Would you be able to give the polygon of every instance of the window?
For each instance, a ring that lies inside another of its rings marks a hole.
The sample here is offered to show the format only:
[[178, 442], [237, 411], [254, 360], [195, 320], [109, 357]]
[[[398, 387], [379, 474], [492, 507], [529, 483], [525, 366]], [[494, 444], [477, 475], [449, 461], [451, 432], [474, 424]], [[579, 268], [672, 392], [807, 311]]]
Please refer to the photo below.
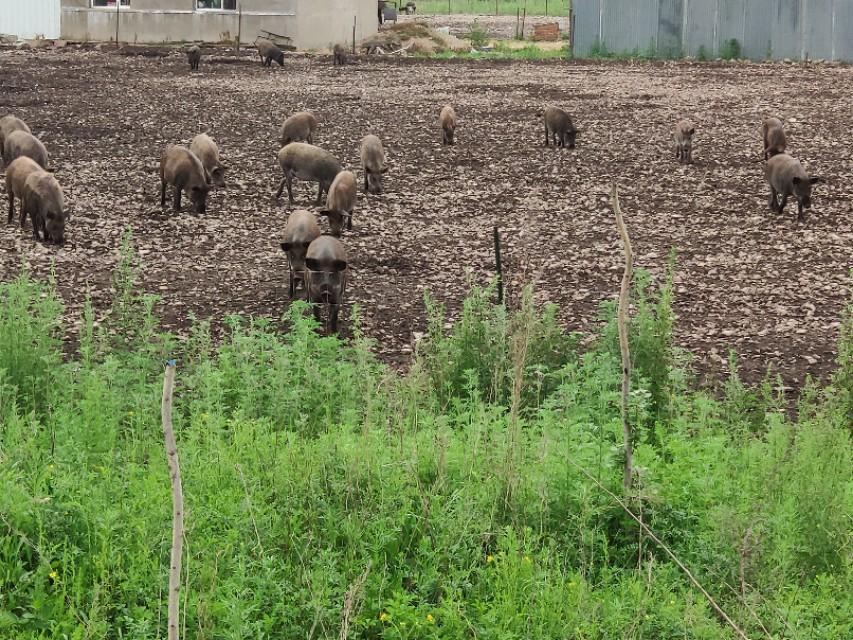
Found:
[[[116, 7], [117, 0], [92, 0], [91, 5], [93, 7], [99, 8], [100, 7]], [[130, 0], [120, 0], [120, 6], [130, 6]]]
[[236, 11], [237, 7], [237, 0], [197, 0], [197, 9], [206, 9], [223, 10]]

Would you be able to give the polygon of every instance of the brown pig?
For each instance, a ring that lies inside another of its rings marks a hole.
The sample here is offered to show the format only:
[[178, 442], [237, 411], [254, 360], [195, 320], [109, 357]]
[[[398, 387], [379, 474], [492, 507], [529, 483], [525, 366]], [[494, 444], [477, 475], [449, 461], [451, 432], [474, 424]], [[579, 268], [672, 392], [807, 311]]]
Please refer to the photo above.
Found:
[[444, 145], [453, 145], [454, 141], [455, 129], [457, 125], [457, 117], [455, 111], [451, 105], [445, 105], [440, 112], [439, 122], [443, 136], [442, 141]]
[[[766, 162], [765, 175], [771, 191], [770, 204], [771, 211], [782, 213], [789, 197], [793, 195], [797, 199], [798, 209], [798, 221], [805, 220], [804, 209], [811, 209], [811, 193], [813, 185], [825, 181], [820, 177], [809, 177], [799, 161], [787, 154], [779, 154], [773, 156]], [[781, 202], [778, 201], [778, 195], [781, 195]]]
[[313, 135], [317, 127], [317, 122], [315, 117], [312, 113], [305, 111], [301, 111], [293, 114], [286, 119], [281, 128], [280, 133], [280, 141], [283, 147], [292, 142], [306, 142], [313, 145]]
[[348, 230], [352, 230], [352, 213], [356, 203], [356, 195], [357, 191], [355, 175], [350, 171], [341, 171], [335, 178], [328, 192], [325, 209], [320, 210], [319, 214], [328, 217], [332, 235], [337, 237], [341, 235], [345, 222]]
[[339, 44], [335, 44], [333, 48], [333, 66], [341, 65], [342, 66], [346, 65], [346, 50], [343, 46]]
[[4, 161], [7, 166], [17, 158], [23, 156], [29, 157], [35, 161], [45, 170], [50, 170], [48, 167], [49, 159], [47, 150], [40, 140], [31, 134], [25, 131], [18, 130], [12, 132], [5, 138], [3, 155]]
[[23, 131], [27, 133], [31, 133], [31, 131], [27, 124], [22, 120], [12, 115], [8, 115], [0, 118], [0, 158], [2, 158], [5, 144], [5, 140], [8, 135], [15, 131]]
[[361, 142], [360, 149], [360, 154], [364, 176], [364, 191], [374, 194], [381, 194], [383, 190], [382, 185], [382, 175], [388, 171], [385, 162], [386, 158], [381, 140], [376, 136], [371, 134], [364, 137]]
[[339, 310], [345, 293], [348, 271], [348, 264], [346, 251], [342, 243], [338, 239], [328, 235], [321, 235], [312, 242], [308, 248], [306, 255], [306, 281], [308, 293], [308, 301], [313, 305], [315, 318], [321, 322], [321, 310], [320, 305], [327, 305], [329, 309], [329, 327], [332, 333], [337, 332]]
[[26, 216], [23, 205], [24, 191], [26, 180], [30, 174], [44, 170], [35, 161], [26, 156], [22, 156], [7, 165], [5, 173], [5, 182], [8, 201], [8, 222], [11, 223], [15, 214], [14, 201], [16, 197], [21, 201], [21, 225], [23, 225]]
[[34, 240], [40, 241], [39, 233], [40, 231], [45, 242], [52, 241], [57, 244], [63, 244], [66, 221], [68, 216], [65, 210], [62, 190], [54, 175], [45, 171], [41, 171], [29, 173], [25, 183], [21, 217], [22, 227], [27, 213], [31, 215]]
[[261, 59], [264, 66], [271, 67], [272, 61], [278, 62], [280, 66], [283, 66], [284, 60], [284, 53], [279, 47], [269, 40], [264, 39], [260, 39], [256, 41], [256, 43], [258, 54]]
[[193, 139], [189, 148], [191, 152], [195, 154], [201, 162], [205, 170], [210, 176], [212, 185], [216, 187], [225, 187], [225, 174], [227, 167], [221, 163], [218, 148], [215, 142], [206, 134], [203, 133], [198, 135]]
[[764, 156], [765, 160], [779, 154], [786, 153], [787, 145], [787, 140], [782, 121], [772, 117], [765, 120], [762, 127], [764, 148]]
[[191, 70], [198, 70], [201, 58], [201, 49], [196, 45], [192, 45], [186, 50], [187, 58]]
[[563, 110], [557, 107], [549, 106], [545, 109], [543, 117], [545, 129], [545, 145], [548, 146], [552, 140], [556, 147], [567, 147], [574, 150], [576, 143], [576, 138], [580, 131], [574, 125], [569, 115]]
[[688, 164], [692, 163], [692, 153], [693, 137], [695, 133], [695, 128], [691, 121], [686, 119], [682, 119], [676, 124], [674, 132], [674, 138], [676, 146], [676, 156], [679, 162], [683, 164]]
[[319, 187], [316, 205], [321, 206], [323, 192], [328, 193], [332, 183], [342, 168], [340, 162], [328, 151], [306, 143], [292, 142], [281, 149], [278, 154], [278, 160], [284, 174], [275, 197], [279, 199], [286, 184], [290, 203], [294, 203], [292, 191], [292, 183], [294, 178], [310, 181], [319, 182]]
[[297, 282], [305, 283], [305, 262], [307, 250], [310, 244], [321, 235], [321, 231], [314, 215], [306, 210], [295, 210], [288, 218], [284, 231], [284, 239], [280, 246], [287, 256], [289, 265], [289, 297], [293, 298], [296, 288]]
[[166, 184], [174, 186], [173, 208], [177, 213], [181, 209], [181, 192], [185, 191], [193, 203], [197, 212], [203, 214], [206, 210], [206, 201], [211, 185], [209, 176], [205, 170], [200, 159], [191, 151], [185, 147], [169, 145], [164, 151], [160, 159], [161, 206], [166, 207]]

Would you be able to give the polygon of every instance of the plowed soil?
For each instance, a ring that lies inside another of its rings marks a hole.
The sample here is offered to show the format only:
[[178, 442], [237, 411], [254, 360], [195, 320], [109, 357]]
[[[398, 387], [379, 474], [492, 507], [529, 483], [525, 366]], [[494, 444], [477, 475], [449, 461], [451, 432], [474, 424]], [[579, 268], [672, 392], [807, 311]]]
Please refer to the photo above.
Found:
[[[539, 300], [556, 302], [567, 330], [591, 330], [597, 306], [618, 292], [622, 258], [608, 197], [612, 182], [619, 186], [639, 265], [661, 276], [672, 248], [677, 249], [677, 335], [679, 344], [694, 353], [696, 370], [713, 378], [725, 373], [728, 350], [738, 351], [744, 376], [756, 381], [771, 364], [792, 388], [801, 385], [807, 372], [820, 376], [832, 369], [842, 307], [850, 294], [853, 241], [851, 210], [851, 69], [845, 66], [670, 63], [494, 62], [361, 58], [340, 70], [326, 57], [289, 57], [284, 68], [263, 69], [256, 59], [208, 52], [199, 72], [190, 72], [181, 53], [150, 50], [144, 56], [70, 48], [54, 51], [0, 51], [0, 112], [22, 116], [45, 142], [73, 212], [65, 247], [38, 244], [15, 224], [0, 224], [0, 278], [13, 278], [24, 264], [41, 279], [54, 267], [70, 319], [76, 324], [87, 292], [101, 310], [111, 301], [110, 280], [123, 231], [130, 226], [142, 261], [144, 287], [163, 298], [159, 308], [169, 328], [186, 329], [192, 314], [219, 323], [226, 314], [241, 313], [279, 317], [288, 305], [286, 263], [278, 245], [290, 206], [272, 198], [281, 175], [275, 160], [279, 123], [294, 110], [311, 109], [321, 122], [316, 141], [356, 169], [360, 137], [375, 132], [384, 139], [390, 163], [384, 196], [360, 196], [352, 231], [343, 237], [353, 265], [347, 301], [361, 305], [366, 333], [375, 338], [381, 357], [403, 368], [410, 357], [414, 334], [424, 329], [423, 291], [428, 289], [457, 313], [468, 281], [485, 282], [493, 275], [492, 226], [501, 227], [510, 300], [516, 300], [522, 282], [534, 282]], [[227, 188], [212, 195], [205, 216], [160, 208], [157, 161], [165, 144], [185, 143], [204, 127], [217, 142], [230, 169]], [[782, 215], [770, 213], [760, 154], [760, 122], [770, 113], [786, 120], [791, 152], [828, 183], [817, 186], [808, 222], [797, 224], [795, 203]], [[574, 151], [543, 147], [542, 108], [549, 102], [565, 107], [583, 131]], [[686, 115], [698, 126], [693, 166], [678, 166], [670, 143], [672, 125]], [[460, 118], [456, 147], [442, 147], [437, 126], [438, 109], [450, 101]], [[297, 207], [312, 205], [317, 185], [297, 184]]]

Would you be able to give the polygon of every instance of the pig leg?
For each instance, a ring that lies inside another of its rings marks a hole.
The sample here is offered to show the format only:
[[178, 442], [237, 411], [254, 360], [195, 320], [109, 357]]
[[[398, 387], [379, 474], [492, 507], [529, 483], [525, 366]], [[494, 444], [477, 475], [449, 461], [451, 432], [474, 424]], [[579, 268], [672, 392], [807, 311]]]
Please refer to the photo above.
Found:
[[365, 168], [364, 175], [364, 187], [363, 189], [364, 193], [368, 193], [368, 172]]
[[166, 183], [161, 178], [161, 207], [165, 207], [166, 205]]
[[281, 180], [275, 196], [277, 200], [279, 198], [280, 198], [288, 178], [285, 177], [281, 179]]
[[770, 210], [774, 212], [778, 211], [778, 194], [774, 187], [770, 186], [771, 193], [769, 203]]
[[315, 204], [318, 207], [322, 205], [322, 197], [324, 190], [328, 190], [328, 186], [324, 189], [324, 185], [322, 182], [318, 182], [318, 195]]
[[292, 177], [289, 171], [286, 175], [286, 183], [290, 205], [294, 205], [294, 201], [292, 191]]
[[9, 202], [8, 219], [8, 223], [11, 223], [13, 219], [15, 211], [14, 206], [14, 195], [9, 184], [7, 184], [7, 195]]
[[[25, 226], [27, 214], [27, 207], [25, 202], [22, 198], [21, 203], [20, 210], [19, 223], [22, 230]], [[35, 225], [35, 218], [33, 218], [33, 222]]]
[[805, 220], [804, 209], [802, 202], [801, 203], [798, 199], [798, 214], [797, 218], [798, 222], [801, 222]]
[[329, 304], [329, 327], [331, 333], [338, 333], [338, 317], [340, 308], [340, 304]]
[[787, 193], [786, 193], [782, 195], [782, 197], [781, 201], [778, 205], [777, 212], [780, 214], [782, 214], [787, 203], [788, 197], [789, 197]]
[[39, 230], [42, 225], [42, 221], [40, 216], [34, 212], [31, 216], [32, 220], [32, 231], [34, 239], [37, 243], [41, 241], [39, 234]]
[[173, 208], [175, 212], [179, 212], [181, 209], [181, 187], [175, 184], [175, 190], [173, 202]]
[[295, 290], [295, 276], [293, 272], [292, 267], [289, 276], [289, 296], [292, 300]]
[[547, 125], [545, 127], [545, 146], [549, 148], [550, 144], [549, 135], [550, 137], [549, 131]]
[[347, 228], [348, 230], [352, 230], [352, 212], [349, 212], [349, 214], [347, 220]]

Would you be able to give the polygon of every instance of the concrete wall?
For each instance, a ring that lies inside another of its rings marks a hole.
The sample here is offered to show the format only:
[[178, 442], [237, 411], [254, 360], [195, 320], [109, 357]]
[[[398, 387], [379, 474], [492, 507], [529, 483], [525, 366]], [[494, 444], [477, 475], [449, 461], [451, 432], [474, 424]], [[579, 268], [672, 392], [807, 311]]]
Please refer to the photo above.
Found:
[[110, 41], [115, 39], [116, 19], [119, 19], [119, 41], [132, 43], [197, 42], [233, 42], [240, 32], [241, 44], [251, 44], [262, 30], [290, 37], [298, 49], [325, 48], [336, 42], [351, 42], [354, 16], [357, 24], [357, 40], [376, 32], [376, 0], [237, 0], [242, 9], [242, 24], [236, 11], [196, 10], [196, 0], [131, 0], [130, 7], [112, 8], [90, 8], [89, 0], [62, 0], [62, 38], [75, 41]]
[[736, 40], [743, 57], [758, 59], [773, 58], [853, 60], [853, 0], [573, 0], [573, 6], [576, 16], [576, 30], [573, 36], [576, 55], [586, 56], [597, 48], [618, 54], [642, 53], [665, 57], [696, 56], [701, 52], [710, 57], [717, 57], [732, 49], [731, 43]]
[[24, 3], [19, 0], [0, 0], [0, 34], [16, 36], [23, 39], [41, 37], [49, 39], [55, 39], [60, 37], [60, 0], [28, 0]]

